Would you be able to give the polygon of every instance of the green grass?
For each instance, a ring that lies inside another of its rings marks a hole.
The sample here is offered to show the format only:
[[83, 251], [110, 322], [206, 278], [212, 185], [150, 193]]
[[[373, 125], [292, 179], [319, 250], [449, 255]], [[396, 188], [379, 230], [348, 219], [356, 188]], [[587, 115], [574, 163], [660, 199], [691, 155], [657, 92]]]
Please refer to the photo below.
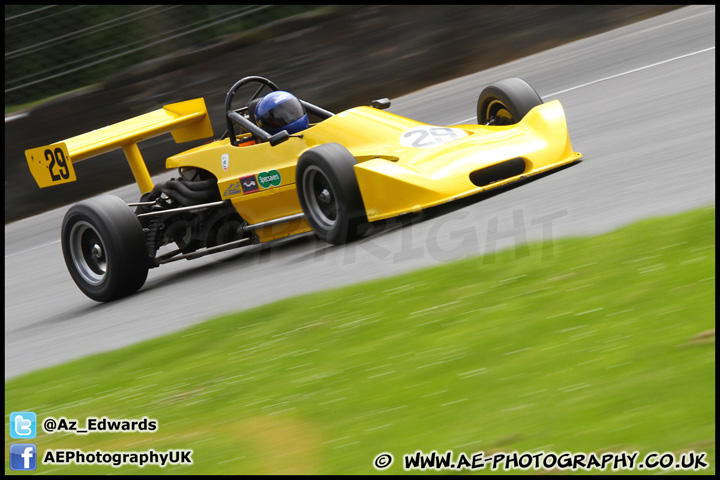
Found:
[[535, 244], [519, 259], [514, 250], [448, 264], [401, 276], [283, 301], [209, 321], [179, 333], [30, 374], [6, 383], [6, 473], [10, 473], [8, 424], [10, 411], [35, 411], [40, 421], [48, 416], [84, 420], [87, 416], [158, 419], [160, 429], [154, 433], [39, 434], [35, 441], [41, 456], [49, 448], [118, 451], [193, 449], [193, 465], [168, 467], [38, 466], [37, 472], [68, 474], [151, 474], [286, 473], [351, 474], [376, 473], [371, 462], [379, 452], [392, 452], [396, 462], [382, 473], [402, 473], [402, 455], [416, 450], [460, 453], [529, 451], [578, 452], [707, 452], [708, 473], [715, 472], [715, 208], [711, 207], [668, 218], [652, 219], [599, 237], [557, 240], [551, 246]]

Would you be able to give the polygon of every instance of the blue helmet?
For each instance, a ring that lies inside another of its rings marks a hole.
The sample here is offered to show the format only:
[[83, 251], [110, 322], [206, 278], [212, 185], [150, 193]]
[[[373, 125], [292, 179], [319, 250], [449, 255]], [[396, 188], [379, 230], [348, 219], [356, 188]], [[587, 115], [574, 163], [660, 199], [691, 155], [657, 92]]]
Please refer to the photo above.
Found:
[[259, 101], [255, 109], [255, 117], [258, 125], [272, 135], [273, 135], [285, 129], [289, 134], [293, 134], [308, 128], [309, 126], [308, 116], [301, 102], [293, 95], [284, 91], [275, 91], [268, 94]]

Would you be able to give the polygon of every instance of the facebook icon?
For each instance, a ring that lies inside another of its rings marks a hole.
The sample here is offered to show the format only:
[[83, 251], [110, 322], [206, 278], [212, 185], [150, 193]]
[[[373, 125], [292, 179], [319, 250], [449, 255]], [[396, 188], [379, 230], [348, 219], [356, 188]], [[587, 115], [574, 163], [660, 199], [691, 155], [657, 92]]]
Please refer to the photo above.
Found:
[[36, 457], [36, 445], [32, 444], [12, 444], [10, 447], [10, 466], [11, 470], [35, 470], [37, 462]]

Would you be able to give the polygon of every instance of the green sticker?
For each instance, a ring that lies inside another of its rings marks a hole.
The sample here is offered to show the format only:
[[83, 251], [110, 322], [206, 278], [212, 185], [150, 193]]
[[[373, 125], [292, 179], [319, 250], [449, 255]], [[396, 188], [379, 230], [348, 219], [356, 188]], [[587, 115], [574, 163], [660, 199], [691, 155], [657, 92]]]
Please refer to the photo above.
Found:
[[268, 172], [262, 172], [258, 174], [258, 179], [259, 183], [262, 188], [268, 188], [272, 186], [279, 186], [281, 183], [281, 177], [280, 173], [276, 170], [271, 170]]

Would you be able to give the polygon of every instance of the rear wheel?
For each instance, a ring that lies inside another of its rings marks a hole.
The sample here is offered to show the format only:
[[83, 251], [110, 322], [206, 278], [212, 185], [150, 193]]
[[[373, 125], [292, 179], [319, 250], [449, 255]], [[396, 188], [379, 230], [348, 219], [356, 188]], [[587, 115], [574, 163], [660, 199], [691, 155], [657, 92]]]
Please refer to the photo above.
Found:
[[518, 123], [533, 107], [544, 103], [536, 91], [524, 80], [517, 78], [510, 78], [487, 86], [480, 94], [477, 106], [477, 117], [479, 125], [512, 125]]
[[304, 153], [297, 162], [296, 181], [299, 200], [306, 218], [317, 235], [325, 241], [332, 244], [342, 244], [355, 239], [363, 234], [367, 219], [354, 168], [357, 161], [345, 147], [335, 142], [318, 146]]
[[61, 238], [63, 253], [69, 273], [79, 288], [90, 298], [99, 302], [108, 302], [131, 294], [140, 289], [146, 280], [149, 268], [149, 261], [146, 239], [139, 221], [125, 203], [118, 197], [105, 195], [80, 202], [69, 209], [63, 221]]

